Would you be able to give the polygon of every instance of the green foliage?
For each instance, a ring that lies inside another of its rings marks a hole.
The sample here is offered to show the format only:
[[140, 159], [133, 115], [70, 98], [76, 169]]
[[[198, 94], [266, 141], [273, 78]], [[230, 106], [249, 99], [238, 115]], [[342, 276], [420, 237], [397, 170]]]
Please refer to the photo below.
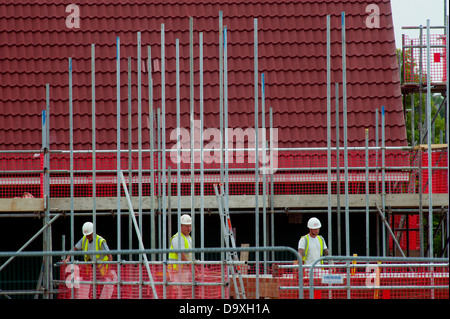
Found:
[[[436, 144], [440, 143], [440, 134], [441, 130], [445, 135], [445, 120], [444, 116], [445, 108], [442, 108], [437, 116], [436, 113], [444, 99], [440, 94], [432, 96], [431, 103], [431, 121], [436, 115], [436, 118], [433, 125], [432, 122], [432, 139], [431, 143]], [[414, 145], [422, 144], [426, 144], [427, 140], [426, 137], [423, 141], [419, 141], [419, 120], [420, 116], [419, 111], [420, 106], [419, 95], [417, 92], [414, 96]], [[427, 127], [426, 116], [426, 94], [422, 94], [422, 124], [425, 132]], [[405, 118], [406, 126], [408, 143], [412, 144], [411, 143], [411, 137], [412, 133], [411, 124], [411, 113]], [[411, 94], [404, 99], [404, 107], [407, 105], [409, 109], [411, 105]]]

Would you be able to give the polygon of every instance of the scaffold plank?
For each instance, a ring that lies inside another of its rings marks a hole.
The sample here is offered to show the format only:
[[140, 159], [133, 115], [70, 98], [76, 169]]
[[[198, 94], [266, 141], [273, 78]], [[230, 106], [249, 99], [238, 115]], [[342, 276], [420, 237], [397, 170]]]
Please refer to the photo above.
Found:
[[44, 211], [44, 198], [4, 198], [0, 200], [0, 212], [29, 212]]
[[[323, 208], [328, 206], [328, 198], [326, 194], [318, 195], [273, 195], [275, 208]], [[0, 212], [35, 212], [44, 210], [44, 202], [42, 198], [15, 198], [13, 199], [0, 199]], [[419, 207], [419, 198], [418, 194], [386, 194], [386, 206], [395, 207]], [[229, 205], [230, 209], [249, 209], [254, 208], [255, 195], [236, 195], [234, 196], [229, 196]], [[96, 209], [100, 211], [103, 210], [113, 210], [117, 209], [117, 197], [98, 197], [96, 200]], [[69, 197], [62, 198], [50, 198], [49, 205], [51, 211], [67, 211], [71, 210]], [[74, 211], [90, 211], [93, 207], [93, 197], [76, 197], [74, 200]], [[366, 199], [365, 194], [349, 194], [349, 207], [365, 207], [366, 203]], [[448, 206], [449, 203], [448, 194], [433, 194], [433, 206], [437, 207]], [[214, 196], [203, 196], [204, 208], [217, 209], [217, 203]], [[369, 197], [369, 205], [375, 207], [376, 203], [380, 204], [382, 199], [380, 194], [371, 194]], [[190, 209], [191, 205], [191, 200], [190, 196], [181, 196], [181, 209]], [[151, 207], [151, 196], [142, 196], [142, 202], [144, 209]], [[428, 194], [422, 194], [422, 206], [427, 208], [428, 202]], [[337, 199], [337, 195], [331, 195], [331, 206], [336, 207]], [[177, 198], [175, 196], [171, 198], [171, 207], [177, 207]], [[196, 196], [194, 202], [195, 207], [200, 207], [200, 197]], [[121, 201], [122, 209], [127, 209], [125, 198]], [[257, 199], [261, 208], [264, 200], [261, 196]], [[137, 206], [139, 198], [133, 196], [132, 200]], [[341, 203], [344, 203], [345, 195], [341, 193], [340, 198]], [[266, 199], [266, 205], [269, 205], [269, 195]]]

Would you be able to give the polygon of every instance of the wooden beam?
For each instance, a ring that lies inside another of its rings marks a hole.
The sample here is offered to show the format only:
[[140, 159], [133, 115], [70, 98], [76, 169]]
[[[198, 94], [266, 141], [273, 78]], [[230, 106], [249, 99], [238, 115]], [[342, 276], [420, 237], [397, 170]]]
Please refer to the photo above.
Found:
[[[274, 195], [274, 208], [320, 208], [327, 207], [327, 195]], [[386, 197], [386, 206], [397, 207], [418, 207], [419, 203], [418, 194], [388, 194]], [[238, 195], [229, 197], [229, 209], [250, 209], [254, 208], [254, 195]], [[98, 210], [115, 210], [117, 206], [115, 197], [101, 197], [96, 200]], [[50, 200], [51, 210], [70, 210], [70, 198], [54, 198]], [[76, 198], [74, 205], [74, 210], [92, 210], [92, 198]], [[349, 207], [365, 207], [365, 194], [359, 194], [355, 195], [349, 195]], [[445, 194], [433, 194], [433, 204], [439, 207], [444, 206], [448, 206], [448, 196]], [[215, 196], [204, 196], [204, 208], [217, 209], [217, 202]], [[181, 196], [181, 209], [190, 209], [191, 205], [190, 196]], [[381, 195], [369, 195], [369, 205], [375, 207], [375, 203], [381, 204]], [[150, 206], [150, 197], [143, 197], [143, 208], [147, 210]], [[428, 195], [423, 193], [422, 198], [423, 207], [427, 207], [428, 201]], [[177, 197], [171, 197], [171, 208], [177, 207]], [[132, 197], [133, 208], [136, 210], [138, 203], [138, 197]], [[200, 208], [200, 199], [197, 195], [194, 204], [196, 208]], [[124, 198], [121, 200], [122, 208], [127, 211], [128, 207]], [[332, 206], [336, 207], [336, 196], [332, 196]], [[263, 201], [262, 195], [259, 199], [260, 207], [262, 207]], [[341, 203], [344, 203], [345, 196], [341, 194]], [[267, 206], [269, 197], [266, 198], [266, 204]]]
[[[300, 208], [323, 208], [328, 207], [328, 203], [327, 194], [321, 195], [278, 195], [274, 196], [274, 206], [277, 207]], [[386, 206], [397, 207], [419, 207], [419, 198], [418, 194], [386, 194]], [[365, 194], [353, 194], [349, 196], [349, 207], [353, 208], [366, 206], [366, 201]], [[433, 206], [441, 207], [442, 206], [448, 206], [448, 202], [449, 202], [447, 194], [433, 194]], [[369, 197], [369, 206], [374, 208], [376, 203], [381, 204], [382, 200], [380, 195], [371, 194]], [[422, 194], [422, 207], [428, 207], [428, 194]], [[336, 208], [337, 202], [337, 195], [331, 195], [331, 206]], [[340, 195], [341, 208], [344, 206], [345, 199], [345, 195]]]
[[[447, 148], [447, 144], [432, 144], [431, 147], [431, 149], [442, 149]], [[420, 144], [415, 146], [412, 148], [416, 150], [419, 149], [428, 149], [428, 144]]]
[[[254, 208], [254, 195], [241, 195], [239, 196], [230, 196], [229, 203], [229, 208], [238, 208], [247, 209]], [[116, 197], [96, 197], [96, 210], [116, 210], [117, 206], [117, 201]], [[93, 199], [90, 197], [78, 197], [74, 199], [74, 211], [87, 211], [92, 210], [93, 204]], [[50, 198], [50, 209], [54, 211], [56, 210], [63, 211], [70, 211], [70, 198]], [[217, 203], [216, 196], [204, 196], [204, 207], [207, 208], [217, 209]], [[190, 196], [182, 196], [180, 201], [182, 209], [191, 209], [191, 200]], [[151, 207], [151, 198], [148, 196], [144, 196], [142, 202], [143, 208], [147, 210]], [[121, 209], [128, 210], [128, 205], [125, 197], [121, 197]], [[132, 200], [133, 209], [137, 212], [138, 204], [138, 197], [133, 197]], [[175, 196], [170, 199], [170, 206], [173, 208], [177, 207], [177, 199]], [[194, 206], [199, 209], [201, 198], [196, 196], [194, 200]], [[261, 197], [260, 201], [260, 205], [262, 205], [263, 201]], [[157, 207], [157, 203], [154, 202], [154, 207]]]
[[[319, 195], [274, 195], [274, 206], [276, 209], [283, 208], [297, 209], [320, 208], [324, 208], [328, 207], [327, 194]], [[45, 206], [42, 198], [16, 198], [14, 199], [0, 199], [0, 212], [30, 212], [43, 211]], [[419, 198], [418, 194], [386, 194], [386, 206], [395, 207], [413, 208], [419, 206]], [[234, 210], [239, 209], [250, 209], [254, 208], [254, 195], [238, 195], [229, 197], [229, 208]], [[115, 211], [117, 207], [116, 197], [96, 197], [96, 209], [100, 211]], [[50, 198], [49, 205], [51, 211], [71, 211], [70, 198]], [[74, 200], [74, 211], [91, 211], [93, 207], [93, 197], [76, 197]], [[349, 204], [350, 208], [365, 207], [366, 205], [365, 194], [354, 194], [349, 196]], [[433, 207], [447, 207], [449, 202], [448, 194], [433, 194]], [[215, 196], [204, 196], [204, 205], [205, 209], [217, 209], [217, 202]], [[377, 202], [381, 206], [381, 195], [370, 194], [369, 197], [369, 206], [374, 208]], [[181, 208], [187, 210], [191, 208], [190, 196], [182, 196], [181, 201]], [[144, 196], [142, 201], [144, 210], [149, 210], [151, 199], [149, 196]], [[423, 193], [422, 198], [423, 207], [428, 207], [428, 195]], [[133, 207], [136, 213], [138, 206], [138, 197], [133, 197], [132, 200]], [[127, 201], [122, 197], [121, 204], [121, 209], [128, 210]], [[173, 209], [177, 207], [177, 197], [171, 197], [171, 206]], [[331, 195], [331, 202], [332, 207], [336, 207], [336, 195]], [[194, 203], [196, 208], [200, 208], [200, 198], [197, 196]], [[262, 196], [259, 196], [259, 204], [262, 208], [263, 200]], [[344, 203], [345, 198], [342, 194], [339, 202]], [[266, 206], [268, 206], [269, 196], [266, 199]]]
[[35, 212], [44, 210], [44, 202], [43, 198], [4, 198], [0, 200], [0, 212]]

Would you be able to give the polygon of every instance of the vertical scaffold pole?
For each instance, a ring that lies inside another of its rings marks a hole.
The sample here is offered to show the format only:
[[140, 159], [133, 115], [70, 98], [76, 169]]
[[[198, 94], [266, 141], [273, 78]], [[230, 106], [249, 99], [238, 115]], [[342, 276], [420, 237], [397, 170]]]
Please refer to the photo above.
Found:
[[[195, 230], [195, 184], [194, 155], [195, 157], [194, 146], [195, 131], [194, 122], [194, 56], [193, 47], [194, 43], [193, 36], [193, 17], [189, 17], [189, 44], [190, 78], [190, 150], [191, 148], [190, 157], [190, 175], [191, 183], [191, 215], [193, 227], [191, 233], [193, 247], [197, 246], [196, 245], [195, 236], [196, 231]], [[192, 286], [192, 297], [196, 296], [195, 295], [195, 286]], [[195, 267], [193, 267], [193, 276], [195, 276]]]
[[[75, 247], [74, 236], [74, 183], [73, 185], [74, 173], [73, 144], [73, 107], [72, 84], [72, 58], [69, 58], [69, 119], [69, 126], [70, 160], [70, 213], [71, 235], [71, 247]], [[72, 282], [71, 293], [71, 298], [74, 299], [74, 285]], [[71, 278], [74, 278], [73, 271], [75, 267], [71, 267], [72, 273]], [[72, 254], [71, 261], [73, 265], [74, 260], [74, 256]]]
[[[167, 248], [167, 244], [166, 209], [166, 154], [165, 147], [166, 149], [165, 116], [165, 51], [165, 28], [164, 24], [161, 24], [161, 140], [162, 154], [161, 158], [162, 190], [162, 205], [161, 209], [162, 215], [162, 248], [165, 249]], [[166, 254], [163, 254], [163, 279], [166, 283], [166, 264], [165, 262], [167, 258]], [[166, 299], [166, 287], [164, 284], [163, 289], [163, 298]]]
[[[386, 173], [385, 165], [386, 167], [385, 160], [385, 150], [386, 152], [385, 145], [385, 106], [382, 106], [381, 115], [381, 153], [382, 159], [381, 157], [382, 165], [381, 169], [382, 173], [382, 181], [381, 179], [382, 187], [381, 197], [382, 201], [382, 210], [384, 215], [387, 215], [385, 214], [386, 208], [386, 194], [385, 171]], [[386, 235], [387, 237], [385, 224], [383, 222], [382, 229], [382, 245], [383, 257], [387, 256], [386, 255]]]
[[[120, 250], [121, 248], [121, 186], [120, 182], [121, 164], [121, 156], [120, 152], [121, 144], [121, 133], [120, 135], [121, 127], [120, 123], [121, 111], [121, 106], [120, 83], [120, 39], [118, 36], [116, 39], [116, 86], [117, 108], [117, 122], [116, 126], [117, 142], [117, 249]], [[121, 270], [120, 263], [118, 263], [117, 270], [118, 280], [121, 281]], [[117, 287], [117, 294], [119, 300], [121, 297], [121, 288], [119, 284]], [[117, 260], [120, 261], [121, 259], [121, 254], [117, 254]]]
[[[141, 32], [137, 31], [137, 67], [138, 89], [138, 195], [139, 199], [138, 208], [138, 220], [140, 236], [143, 236], [142, 213], [142, 148], [142, 74], [141, 53], [142, 55], [141, 46]], [[140, 263], [139, 266], [139, 279], [140, 283], [142, 283], [143, 274], [142, 273], [142, 256], [140, 253], [139, 258]], [[139, 297], [142, 298], [142, 284], [140, 284], [139, 287]]]
[[[131, 63], [131, 58], [129, 55], [128, 60], [128, 73], [127, 71], [128, 79], [128, 137], [128, 179], [129, 189], [132, 189], [133, 182], [132, 180], [133, 176], [132, 167], [132, 120], [132, 79], [131, 72], [132, 74], [131, 68], [132, 70]], [[129, 217], [128, 238], [128, 244], [129, 249], [132, 249], [132, 222], [131, 217]], [[133, 258], [131, 252], [129, 255], [129, 262]], [[132, 196], [132, 194], [129, 195]]]
[[[223, 153], [223, 12], [219, 10], [219, 113], [220, 125], [219, 123], [220, 135], [219, 140], [220, 144], [219, 148], [220, 154], [220, 183], [224, 183], [224, 177], [223, 170], [224, 172]], [[221, 248], [225, 247], [224, 246], [224, 240], [221, 239], [226, 237], [221, 236], [220, 243], [221, 243]], [[221, 251], [221, 260], [225, 260], [225, 254]]]
[[[50, 161], [49, 155], [50, 145], [49, 124], [50, 100], [50, 91], [49, 84], [46, 84], [46, 109], [42, 113], [42, 145], [43, 153], [40, 155], [43, 156], [43, 175], [42, 173], [43, 181], [43, 191], [42, 196], [44, 200], [44, 225], [48, 223], [50, 219], [49, 199], [50, 191], [49, 179]], [[44, 263], [43, 270], [44, 271], [43, 278], [43, 286], [46, 291], [50, 291], [50, 283], [52, 280], [52, 273], [51, 271], [52, 259], [51, 255], [44, 258], [43, 265]], [[43, 234], [43, 251], [52, 251], [51, 234], [51, 226], [46, 228]], [[44, 294], [44, 299], [49, 299], [51, 295]]]
[[[259, 183], [258, 160], [259, 151], [258, 146], [258, 93], [258, 36], [257, 31], [258, 29], [257, 18], [254, 18], [254, 92], [255, 114], [255, 247], [259, 247], [259, 201], [258, 197], [259, 193]], [[256, 294], [255, 298], [258, 299], [259, 297], [259, 253], [257, 250], [255, 253], [256, 267]]]
[[[266, 176], [267, 172], [266, 167], [266, 144], [265, 146], [266, 141], [265, 120], [265, 76], [263, 72], [261, 75], [261, 137], [262, 159], [261, 163], [263, 171], [261, 176], [262, 184], [262, 190], [263, 194], [262, 195], [263, 199], [262, 216], [263, 228], [263, 246], [267, 246], [267, 222], [266, 217], [267, 219], [266, 210]], [[264, 251], [263, 254], [264, 274], [266, 274], [266, 269], [267, 251]]]
[[345, 17], [345, 12], [342, 12], [341, 18], [342, 34], [342, 67], [343, 89], [343, 118], [344, 140], [344, 157], [345, 179], [345, 222], [346, 244], [346, 256], [350, 256], [350, 231], [349, 216], [349, 212], [348, 175], [348, 147], [347, 124], [347, 97], [346, 74], [346, 50]]
[[[375, 194], [379, 194], [379, 183], [378, 178], [379, 180], [378, 169], [378, 163], [379, 148], [378, 150], [379, 144], [379, 117], [378, 108], [375, 108], [375, 148], [376, 146], [375, 155]], [[377, 218], [376, 221], [376, 237], [377, 249], [376, 253], [378, 257], [380, 255], [379, 234], [379, 226], [380, 228], [379, 218]]]
[[[128, 60], [128, 177], [129, 189], [132, 190], [132, 178], [133, 177], [132, 166], [133, 161], [132, 160], [132, 113], [132, 87], [131, 64], [131, 58], [129, 55]], [[128, 237], [129, 245], [129, 249], [132, 249], [132, 221], [130, 216], [129, 218], [129, 226], [128, 230], [129, 232]], [[132, 255], [130, 252], [129, 256], [129, 260], [132, 261]], [[131, 192], [130, 196], [132, 196], [132, 191]]]
[[[341, 245], [342, 232], [341, 221], [341, 213], [340, 194], [340, 190], [341, 186], [340, 181], [340, 128], [339, 113], [340, 115], [339, 108], [339, 83], [336, 82], [335, 85], [336, 123], [336, 187], [337, 191], [336, 196], [337, 228], [337, 241], [338, 241], [337, 245], [338, 255], [342, 255], [341, 250], [342, 250]], [[329, 245], [329, 249], [332, 247]], [[332, 253], [330, 249], [330, 254]]]
[[[95, 45], [91, 43], [91, 94], [92, 102], [91, 100], [92, 112], [92, 187], [93, 209], [93, 224], [96, 225], [96, 189], [96, 108], [95, 101], [96, 103], [95, 90]], [[93, 276], [93, 281], [96, 282], [97, 268], [98, 267], [94, 267]], [[95, 300], [97, 289], [94, 283], [93, 289], [93, 297]], [[94, 231], [93, 235], [96, 239], [96, 227], [94, 227]], [[96, 255], [93, 255], [93, 260], [96, 261]]]
[[365, 152], [366, 180], [365, 184], [366, 200], [366, 231], [366, 256], [369, 256], [369, 225], [369, 149], [368, 151], [369, 145], [369, 129], [365, 129]]
[[220, 126], [220, 183], [224, 183], [224, 156], [223, 143], [224, 139], [223, 114], [223, 12], [219, 10], [219, 92]]
[[[343, 89], [343, 118], [344, 140], [344, 155], [345, 195], [345, 223], [346, 245], [346, 256], [350, 256], [350, 235], [349, 214], [348, 173], [348, 149], [347, 120], [347, 99], [346, 76], [346, 45], [345, 22], [345, 12], [342, 12], [341, 18], [342, 34], [342, 67]], [[350, 272], [349, 267], [347, 267], [347, 278], [351, 277], [349, 273]], [[350, 299], [350, 288], [347, 291], [347, 298]], [[349, 280], [347, 280], [347, 284], [349, 284]]]
[[[181, 141], [180, 112], [180, 75], [179, 52], [179, 40], [177, 37], [176, 42], [176, 112], [177, 134], [177, 207], [177, 233], [181, 235], [181, 169], [180, 146]], [[181, 242], [182, 236], [177, 236], [178, 243], [178, 247], [182, 247]], [[178, 254], [178, 260], [181, 261], [181, 254]]]
[[[270, 157], [270, 205], [271, 231], [270, 230], [271, 238], [271, 245], [275, 247], [275, 234], [274, 199], [274, 149], [273, 126], [273, 109], [271, 106], [269, 109], [269, 115], [270, 137], [270, 149], [269, 151]], [[275, 260], [275, 253], [276, 252], [272, 251], [272, 260]]]
[[[204, 110], [203, 89], [203, 34], [201, 31], [199, 34], [199, 66], [200, 70], [199, 74], [200, 80], [199, 94], [200, 112], [200, 185], [200, 201], [201, 199], [200, 208], [200, 217], [201, 231], [200, 235], [201, 239], [201, 248], [204, 248], [204, 164], [203, 141], [203, 114]], [[201, 260], [204, 260], [204, 251], [201, 254]]]
[[[162, 151], [161, 144], [161, 108], [157, 108], [156, 112], [157, 134], [156, 142], [157, 144], [157, 166], [158, 192], [157, 196], [159, 213], [157, 217], [158, 233], [158, 247], [162, 247], [162, 222], [161, 218], [162, 202], [162, 186], [161, 155]], [[159, 260], [162, 260], [162, 255], [159, 255]]]
[[[154, 161], [154, 118], [153, 95], [153, 87], [151, 57], [151, 45], [147, 46], [148, 50], [148, 54], [147, 61], [148, 71], [149, 111], [149, 117], [150, 153], [150, 173], [151, 177], [150, 190], [151, 198], [150, 207], [151, 211], [150, 228], [151, 232], [150, 241], [151, 250], [156, 248], [156, 244], [155, 213], [155, 184]], [[152, 254], [151, 259], [152, 261], [156, 260], [155, 254]]]
[[433, 136], [432, 132], [431, 117], [432, 117], [431, 110], [431, 95], [430, 62], [430, 56], [431, 52], [430, 41], [430, 21], [431, 20], [427, 19], [427, 100], [427, 111], [426, 109], [427, 117], [427, 138], [428, 150], [427, 154], [428, 158], [428, 202], [429, 209], [428, 218], [428, 233], [429, 253], [429, 257], [433, 258], [433, 207], [432, 194], [433, 190], [432, 161], [432, 151], [431, 146], [432, 142], [431, 137]]
[[223, 39], [224, 43], [223, 45], [224, 49], [223, 58], [223, 69], [224, 67], [223, 74], [224, 74], [223, 81], [223, 94], [224, 116], [224, 144], [225, 152], [224, 156], [225, 160], [224, 162], [225, 170], [224, 182], [225, 188], [225, 198], [228, 202], [229, 190], [229, 159], [228, 122], [228, 65], [227, 60], [228, 56], [227, 47], [227, 26], [225, 26], [223, 30]]
[[332, 240], [332, 226], [331, 203], [331, 191], [332, 193], [331, 184], [331, 67], [330, 30], [330, 15], [326, 15], [326, 22], [327, 54], [327, 188], [328, 210], [328, 236], [327, 240], [330, 254], [331, 254]]

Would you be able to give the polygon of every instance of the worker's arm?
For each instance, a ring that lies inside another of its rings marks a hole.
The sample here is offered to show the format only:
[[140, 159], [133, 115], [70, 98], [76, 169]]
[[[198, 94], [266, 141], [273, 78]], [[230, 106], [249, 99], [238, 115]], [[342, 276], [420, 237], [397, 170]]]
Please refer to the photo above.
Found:
[[185, 253], [181, 253], [181, 261], [188, 261], [188, 258], [186, 254]]
[[305, 257], [305, 250], [301, 248], [298, 249], [298, 254], [300, 255], [302, 259], [302, 263], [304, 263], [303, 261], [303, 257]]
[[[102, 247], [101, 245], [101, 250], [103, 250], [106, 254], [109, 250], [109, 248], [107, 244], [105, 243], [107, 242], [103, 242]], [[110, 254], [105, 255], [109, 258], [108, 259], [107, 261], [113, 261], [113, 258], [111, 254]]]

